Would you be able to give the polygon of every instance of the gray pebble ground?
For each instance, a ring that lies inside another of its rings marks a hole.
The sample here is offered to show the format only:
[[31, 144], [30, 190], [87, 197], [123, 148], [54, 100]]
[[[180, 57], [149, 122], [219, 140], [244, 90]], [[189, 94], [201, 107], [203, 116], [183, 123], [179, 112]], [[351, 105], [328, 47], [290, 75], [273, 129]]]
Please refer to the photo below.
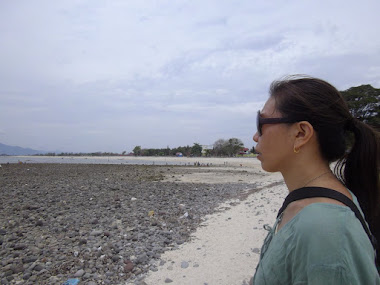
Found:
[[[61, 284], [70, 278], [80, 278], [80, 284], [122, 284], [126, 281], [136, 280], [137, 285], [148, 270], [155, 270], [161, 255], [164, 251], [175, 248], [186, 241], [202, 220], [205, 215], [213, 212], [215, 207], [221, 202], [238, 196], [241, 191], [246, 188], [246, 184], [205, 184], [160, 182], [165, 176], [186, 171], [182, 166], [167, 166], [98, 165], [66, 164], [3, 164], [0, 173], [0, 284]], [[185, 262], [180, 265], [184, 268], [190, 265]], [[172, 283], [168, 278], [164, 283]]]

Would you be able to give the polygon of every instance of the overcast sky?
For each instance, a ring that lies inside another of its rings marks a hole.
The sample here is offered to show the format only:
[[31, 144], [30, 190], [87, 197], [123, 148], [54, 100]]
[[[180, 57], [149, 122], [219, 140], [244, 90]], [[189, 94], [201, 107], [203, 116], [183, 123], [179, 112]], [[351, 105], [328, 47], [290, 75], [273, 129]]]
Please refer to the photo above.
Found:
[[71, 0], [61, 1], [24, 1], [2, 0], [0, 4], [0, 143], [49, 151], [86, 152], [100, 151], [129, 152], [137, 145], [147, 148], [175, 147], [197, 143], [212, 144], [219, 138], [239, 137], [248, 148], [253, 146], [252, 136], [256, 130], [255, 115], [267, 98], [269, 85], [273, 80], [289, 74], [301, 73], [323, 78], [342, 90], [363, 84], [380, 88], [380, 0], [306, 1], [302, 0], [260, 1], [247, 0], [155, 1], [132, 0], [124, 1]]

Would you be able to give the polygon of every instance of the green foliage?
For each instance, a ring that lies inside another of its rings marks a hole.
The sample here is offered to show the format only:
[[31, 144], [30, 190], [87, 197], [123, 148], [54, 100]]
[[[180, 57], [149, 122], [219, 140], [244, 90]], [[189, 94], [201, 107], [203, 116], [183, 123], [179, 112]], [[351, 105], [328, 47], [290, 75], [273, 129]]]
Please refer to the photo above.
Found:
[[352, 87], [347, 90], [341, 92], [342, 96], [344, 97], [348, 104], [351, 114], [356, 118], [380, 130], [380, 89], [375, 88], [370, 85], [362, 85], [357, 87]]
[[134, 147], [133, 152], [135, 156], [140, 155], [141, 155], [141, 146], [135, 146], [135, 149]]
[[227, 140], [222, 139], [218, 139], [214, 144], [214, 150], [213, 154], [217, 156], [234, 156], [238, 154], [239, 152], [244, 146], [243, 142], [239, 139], [237, 138], [231, 138]]
[[196, 156], [201, 156], [202, 154], [202, 146], [198, 143], [194, 143], [193, 147], [191, 149], [191, 155]]

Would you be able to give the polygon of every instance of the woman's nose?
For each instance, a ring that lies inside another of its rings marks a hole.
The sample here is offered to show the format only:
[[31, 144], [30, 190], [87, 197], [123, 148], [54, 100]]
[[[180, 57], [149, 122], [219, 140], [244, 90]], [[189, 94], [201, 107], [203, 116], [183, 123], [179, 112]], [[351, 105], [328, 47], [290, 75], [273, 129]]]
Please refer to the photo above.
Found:
[[253, 137], [253, 139], [257, 144], [259, 137], [259, 136], [258, 132], [256, 132]]

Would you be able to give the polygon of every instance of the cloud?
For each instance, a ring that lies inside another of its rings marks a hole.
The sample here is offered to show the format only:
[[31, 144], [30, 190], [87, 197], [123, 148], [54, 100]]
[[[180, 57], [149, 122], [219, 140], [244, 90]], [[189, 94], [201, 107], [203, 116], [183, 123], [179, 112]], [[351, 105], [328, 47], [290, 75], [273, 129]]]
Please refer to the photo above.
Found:
[[241, 1], [238, 5], [230, 1], [163, 1], [151, 2], [111, 1], [19, 2], [4, 1], [0, 5], [0, 128], [4, 132], [1, 138], [3, 143], [35, 148], [58, 149], [65, 151], [130, 151], [136, 144], [150, 147], [175, 146], [197, 142], [212, 143], [219, 138], [240, 137], [247, 146], [251, 146], [257, 108], [261, 108], [268, 96], [268, 87], [271, 81], [288, 74], [302, 73], [325, 78], [341, 90], [362, 84], [371, 84], [375, 87], [380, 87], [380, 39], [377, 32], [380, 21], [377, 15], [380, 3], [373, 1], [362, 3], [351, 1], [321, 1], [309, 2], [294, 0], [285, 3]]

